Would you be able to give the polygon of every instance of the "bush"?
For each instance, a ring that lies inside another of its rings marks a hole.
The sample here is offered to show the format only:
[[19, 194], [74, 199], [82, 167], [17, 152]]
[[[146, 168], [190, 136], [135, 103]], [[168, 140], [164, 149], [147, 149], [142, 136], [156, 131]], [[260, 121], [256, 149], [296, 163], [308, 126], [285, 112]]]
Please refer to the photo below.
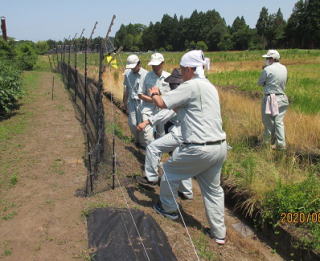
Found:
[[35, 65], [37, 60], [37, 56], [36, 51], [34, 46], [29, 43], [22, 43], [17, 45], [16, 50], [17, 55], [16, 56], [16, 62], [18, 67], [22, 70], [32, 70], [34, 65]]
[[3, 116], [7, 114], [16, 107], [16, 104], [18, 100], [21, 96], [22, 95], [21, 84], [21, 75], [20, 71], [13, 66], [5, 62], [1, 61], [0, 62], [0, 116]]
[[13, 45], [11, 43], [7, 42], [2, 39], [0, 39], [0, 59], [3, 60], [13, 59], [15, 55], [15, 53]]
[[42, 55], [46, 54], [49, 50], [50, 49], [49, 45], [47, 41], [38, 41], [35, 45], [36, 49], [38, 54]]

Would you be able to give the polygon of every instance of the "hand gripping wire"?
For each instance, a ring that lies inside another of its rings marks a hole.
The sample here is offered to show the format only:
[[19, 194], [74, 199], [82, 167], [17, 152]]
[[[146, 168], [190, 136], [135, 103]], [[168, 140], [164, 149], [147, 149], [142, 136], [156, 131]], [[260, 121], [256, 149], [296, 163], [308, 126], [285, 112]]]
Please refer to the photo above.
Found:
[[[200, 261], [200, 259], [197, 252], [191, 236], [187, 227], [185, 221], [181, 212], [178, 204], [174, 196], [174, 194], [172, 190], [172, 188], [164, 171], [165, 178], [166, 176], [166, 181], [167, 181], [172, 195], [174, 199], [176, 205], [180, 216], [186, 231], [191, 243], [193, 249], [198, 261]], [[119, 56], [119, 59], [121, 63], [122, 67], [124, 67], [124, 63], [122, 61], [121, 56]], [[108, 39], [110, 43], [110, 44], [113, 48], [114, 49], [112, 42]], [[110, 96], [113, 97], [113, 95]], [[118, 177], [117, 178], [118, 180]]]
[[[196, 257], [198, 261], [200, 261], [200, 259], [197, 252], [191, 236], [187, 227], [181, 211], [173, 193], [172, 188], [168, 180], [166, 173], [164, 171], [164, 174], [168, 183], [171, 193], [176, 205], [184, 227], [190, 240], [190, 241]], [[109, 41], [109, 43], [113, 50], [115, 50], [114, 46], [108, 36], [107, 39], [105, 39]], [[132, 218], [138, 233], [138, 229], [134, 221], [134, 219], [130, 210], [128, 209], [129, 212]], [[122, 67], [124, 67], [124, 64], [122, 60], [120, 55], [118, 56]], [[113, 98], [112, 89], [111, 92], [111, 101], [113, 104]], [[120, 183], [118, 178], [116, 174], [115, 176], [120, 187]], [[126, 202], [127, 206], [128, 206], [127, 200]], [[118, 52], [117, 52], [116, 55], [120, 53]], [[141, 240], [140, 233], [139, 235], [139, 236]], [[122, 188], [121, 191], [123, 194]], [[125, 197], [123, 193], [124, 199]], [[145, 248], [144, 246], [144, 249], [146, 252]], [[113, 130], [114, 132], [114, 129]]]

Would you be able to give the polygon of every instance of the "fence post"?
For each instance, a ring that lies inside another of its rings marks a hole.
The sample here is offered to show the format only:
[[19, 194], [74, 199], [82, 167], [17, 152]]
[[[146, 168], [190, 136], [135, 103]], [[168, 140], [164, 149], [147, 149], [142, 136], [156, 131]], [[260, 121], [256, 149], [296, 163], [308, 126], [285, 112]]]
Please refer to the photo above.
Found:
[[50, 55], [51, 54], [47, 55], [49, 62], [51, 71], [53, 71], [53, 66], [51, 60]]
[[85, 65], [84, 63], [85, 76], [84, 83], [85, 87], [84, 85], [85, 90], [83, 91], [85, 91], [84, 96], [84, 104], [85, 110], [84, 115], [85, 113], [84, 118], [85, 118], [84, 121], [85, 125], [87, 121], [87, 46], [88, 42], [86, 38], [85, 40]]
[[75, 79], [74, 94], [74, 101], [76, 104], [77, 95], [78, 79], [77, 61], [77, 45], [75, 42], [74, 53], [74, 61], [75, 75]]
[[53, 101], [54, 86], [54, 77], [53, 75], [52, 86], [52, 94], [51, 97]]

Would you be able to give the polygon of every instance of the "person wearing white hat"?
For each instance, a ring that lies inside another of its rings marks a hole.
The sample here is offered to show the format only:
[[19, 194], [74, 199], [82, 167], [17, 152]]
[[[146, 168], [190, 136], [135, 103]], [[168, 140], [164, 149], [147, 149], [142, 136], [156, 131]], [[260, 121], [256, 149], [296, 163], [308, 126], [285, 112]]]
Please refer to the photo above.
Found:
[[[173, 151], [182, 144], [182, 137], [180, 123], [177, 118], [176, 114], [173, 110], [163, 109], [154, 115], [153, 115], [147, 120], [140, 123], [137, 127], [139, 131], [142, 131], [146, 126], [150, 125], [155, 126], [159, 124], [164, 125], [169, 121], [174, 125], [169, 129], [169, 133], [151, 142], [146, 148], [145, 163], [145, 167], [144, 176], [136, 176], [137, 183], [143, 186], [157, 186], [159, 179], [159, 164], [161, 157], [163, 153], [168, 153]], [[182, 200], [190, 200], [193, 198], [192, 185], [192, 179], [190, 178], [186, 180], [182, 180], [179, 186], [178, 194]], [[181, 73], [178, 69], [174, 69], [171, 75], [164, 80], [170, 84], [171, 91], [181, 84], [182, 82], [182, 77]]]
[[[152, 66], [152, 71], [148, 72], [144, 80], [143, 84], [141, 84], [138, 94], [139, 97], [142, 101], [142, 115], [143, 121], [147, 120], [150, 116], [154, 115], [158, 111], [157, 107], [153, 104], [152, 99], [148, 91], [150, 89], [155, 86], [157, 86], [162, 94], [164, 94], [170, 91], [170, 87], [168, 82], [163, 81], [171, 74], [163, 70], [164, 58], [162, 54], [158, 53], [151, 54], [151, 59], [148, 65]], [[149, 125], [143, 130], [145, 142], [148, 146], [154, 139], [154, 132], [153, 128]], [[159, 137], [164, 135], [164, 126], [159, 124], [156, 128], [158, 138]]]
[[289, 104], [288, 99], [285, 93], [285, 89], [287, 80], [287, 68], [279, 62], [280, 58], [279, 52], [275, 50], [269, 50], [266, 54], [262, 56], [265, 60], [265, 65], [258, 81], [258, 84], [264, 88], [264, 96], [262, 102], [262, 121], [264, 125], [264, 144], [270, 144], [274, 148], [282, 150], [286, 148], [284, 123], [283, 120]]
[[183, 55], [180, 64], [182, 74], [184, 82], [179, 87], [163, 96], [160, 95], [159, 89], [155, 87], [150, 90], [150, 94], [154, 102], [158, 107], [172, 109], [176, 111], [181, 124], [181, 131], [183, 143], [173, 154], [167, 162], [163, 164], [163, 169], [164, 173], [161, 179], [160, 188], [160, 200], [154, 207], [156, 212], [170, 219], [177, 219], [179, 216], [177, 212], [179, 206], [175, 202], [180, 181], [195, 176], [200, 186], [203, 197], [205, 207], [210, 226], [210, 234], [218, 244], [225, 244], [226, 229], [224, 219], [224, 192], [220, 184], [220, 176], [223, 163], [226, 158], [227, 150], [226, 135], [222, 128], [222, 122], [218, 92], [209, 80], [197, 77], [195, 73], [197, 67], [205, 64], [202, 51], [198, 50], [193, 50]]
[[145, 146], [143, 136], [137, 131], [136, 126], [142, 121], [141, 110], [141, 102], [138, 96], [138, 92], [139, 86], [143, 82], [146, 75], [148, 71], [142, 68], [140, 62], [139, 57], [133, 54], [128, 56], [126, 66], [127, 71], [124, 75], [124, 88], [123, 103], [128, 114], [128, 124], [132, 134], [134, 136], [135, 142], [138, 145]]

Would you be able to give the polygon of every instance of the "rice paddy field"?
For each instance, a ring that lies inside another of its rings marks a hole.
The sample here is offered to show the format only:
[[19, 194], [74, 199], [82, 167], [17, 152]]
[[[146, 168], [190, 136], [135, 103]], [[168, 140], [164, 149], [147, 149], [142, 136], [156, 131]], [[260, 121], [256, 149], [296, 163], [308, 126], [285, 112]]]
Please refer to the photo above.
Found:
[[[264, 61], [261, 56], [266, 51], [209, 52], [204, 54], [211, 59], [211, 69], [206, 73], [208, 78], [218, 89], [220, 95], [224, 128], [227, 134], [229, 144], [233, 149], [229, 151], [228, 158], [224, 166], [223, 176], [224, 182], [232, 186], [236, 186], [240, 193], [246, 193], [250, 195], [249, 199], [241, 206], [246, 209], [248, 215], [252, 214], [255, 207], [259, 207], [264, 218], [272, 220], [275, 225], [280, 223], [281, 213], [295, 212], [304, 213], [318, 213], [319, 219], [314, 222], [301, 222], [289, 224], [309, 233], [303, 233], [302, 242], [305, 246], [315, 249], [320, 250], [320, 120], [320, 50], [279, 50], [281, 57], [281, 62], [288, 67], [288, 80], [286, 92], [289, 98], [290, 106], [285, 118], [286, 136], [288, 147], [288, 151], [275, 151], [260, 145], [263, 129], [260, 109], [262, 90], [257, 83]], [[116, 57], [120, 69], [107, 68], [103, 76], [105, 91], [113, 93], [115, 98], [122, 100], [123, 89], [122, 85], [124, 66], [128, 53], [122, 53]], [[183, 53], [163, 53], [165, 58], [165, 70], [171, 72], [173, 68], [178, 67], [179, 61]], [[93, 78], [98, 78], [98, 54], [89, 54], [88, 75]], [[151, 70], [147, 63], [152, 53], [144, 53], [139, 55], [144, 68]], [[79, 71], [83, 70], [83, 53], [78, 56]]]

